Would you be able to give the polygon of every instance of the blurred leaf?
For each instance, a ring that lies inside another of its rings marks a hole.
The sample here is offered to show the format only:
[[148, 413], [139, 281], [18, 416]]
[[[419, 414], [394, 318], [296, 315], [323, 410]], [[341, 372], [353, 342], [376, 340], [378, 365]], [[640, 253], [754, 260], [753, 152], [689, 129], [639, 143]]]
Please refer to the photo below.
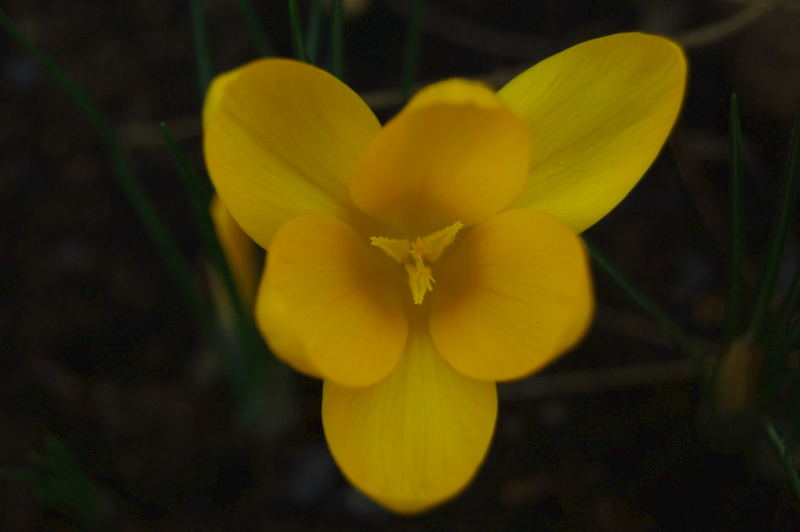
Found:
[[238, 0], [240, 11], [253, 41], [260, 56], [267, 57], [275, 55], [275, 49], [268, 37], [265, 29], [259, 18], [258, 18], [250, 0]]
[[205, 97], [205, 93], [211, 81], [213, 68], [211, 63], [207, 32], [204, 11], [204, 0], [190, 0], [190, 7], [194, 44], [195, 55], [197, 68], [199, 93], [202, 101]]
[[771, 341], [769, 343], [770, 347], [775, 347], [776, 341], [775, 339], [780, 337], [786, 333], [787, 329], [790, 325], [793, 317], [798, 311], [798, 303], [800, 303], [800, 270], [797, 270], [786, 298], [781, 305], [781, 310], [775, 324], [771, 329], [770, 334]]
[[212, 268], [224, 287], [226, 297], [233, 311], [235, 336], [215, 335], [220, 351], [229, 354], [227, 364], [237, 398], [239, 422], [244, 426], [269, 435], [280, 433], [289, 423], [293, 414], [290, 377], [287, 368], [272, 356], [257, 329], [252, 316], [252, 310], [245, 305], [237, 286], [233, 272], [220, 243], [209, 209], [211, 194], [192, 166], [182, 149], [175, 142], [163, 121], [160, 126], [165, 140], [176, 162], [182, 182], [190, 198], [195, 222], [200, 231], [203, 243], [211, 259]]
[[796, 497], [800, 500], [800, 477], [795, 466], [795, 461], [790, 450], [786, 446], [783, 439], [778, 433], [776, 429], [772, 423], [767, 422], [765, 425], [765, 431], [768, 439], [780, 462], [788, 476]]
[[786, 241], [797, 198], [797, 191], [798, 171], [800, 171], [800, 113], [795, 121], [790, 142], [789, 157], [784, 171], [782, 189], [778, 212], [770, 234], [767, 250], [767, 257], [759, 279], [756, 295], [756, 300], [749, 329], [750, 334], [755, 338], [762, 338], [777, 278], [782, 261]]
[[731, 95], [729, 117], [729, 132], [731, 145], [730, 174], [729, 186], [731, 227], [730, 232], [729, 284], [726, 306], [724, 345], [728, 347], [739, 332], [741, 318], [742, 296], [742, 267], [745, 248], [743, 204], [744, 200], [743, 185], [742, 142], [741, 117], [737, 98], [735, 94]]
[[784, 374], [784, 366], [791, 352], [800, 346], [800, 322], [797, 322], [771, 351], [770, 356], [767, 374], [767, 380], [778, 377]]
[[45, 437], [43, 454], [32, 454], [33, 467], [9, 468], [0, 470], [0, 477], [27, 484], [44, 506], [57, 511], [85, 529], [100, 530], [103, 525], [108, 525], [113, 512], [113, 504], [110, 492], [93, 481], [82, 469], [80, 465], [71, 453], [56, 436], [50, 434]]
[[105, 145], [112, 168], [114, 176], [156, 247], [168, 269], [179, 293], [189, 307], [198, 323], [203, 327], [208, 327], [210, 316], [207, 303], [199, 295], [200, 293], [193, 284], [191, 271], [174, 240], [165, 227], [152, 204], [134, 175], [128, 153], [123, 147], [117, 133], [103, 113], [90, 101], [88, 97], [55, 63], [20, 33], [4, 12], [0, 9], [0, 26], [48, 72], [60, 87], [86, 117], [99, 133]]
[[660, 324], [673, 340], [679, 349], [691, 358], [699, 358], [698, 354], [679, 325], [670, 318], [668, 314], [649, 298], [608, 259], [602, 253], [596, 246], [584, 239], [589, 250], [593, 262], [598, 267], [616, 283], [619, 288], [644, 312]]
[[421, 28], [424, 4], [424, 0], [412, 0], [411, 12], [409, 18], [409, 23], [407, 31], [405, 49], [405, 60], [402, 85], [402, 100], [404, 103], [410, 99], [413, 88], [416, 81], [419, 67]]
[[322, 0], [311, 0], [311, 5], [307, 27], [306, 50], [308, 56], [309, 62], [316, 64], [321, 30], [322, 14]]
[[305, 50], [300, 18], [300, 14], [297, 0], [289, 0], [289, 18], [291, 33], [293, 52], [296, 59], [303, 62], [308, 62], [308, 57]]
[[343, 25], [343, 15], [342, 0], [333, 0], [332, 4], [331, 23], [331, 73], [344, 82], [345, 79], [345, 73]]

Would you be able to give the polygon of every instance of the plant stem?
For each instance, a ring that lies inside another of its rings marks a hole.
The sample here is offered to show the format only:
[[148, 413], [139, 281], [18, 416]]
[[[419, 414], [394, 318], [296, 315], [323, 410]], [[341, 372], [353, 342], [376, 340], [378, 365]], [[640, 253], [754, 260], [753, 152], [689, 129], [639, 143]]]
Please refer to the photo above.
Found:
[[300, 14], [297, 0], [289, 0], [289, 14], [293, 52], [296, 59], [303, 62], [308, 62], [308, 58], [305, 49], [302, 30], [300, 20]]
[[344, 64], [343, 25], [342, 0], [333, 0], [332, 6], [331, 23], [331, 73], [344, 82], [345, 75], [344, 72], [345, 68]]
[[212, 68], [208, 43], [208, 38], [203, 7], [203, 0], [190, 0], [190, 7], [195, 55], [197, 67], [198, 83], [199, 92], [201, 100], [205, 98], [205, 93], [210, 83], [212, 76]]
[[780, 461], [788, 476], [796, 497], [800, 500], [800, 478], [794, 464], [794, 460], [791, 453], [786, 447], [784, 441], [779, 434], [772, 423], [766, 422], [764, 426], [767, 438]]
[[402, 99], [404, 103], [410, 99], [413, 87], [416, 81], [419, 66], [421, 31], [421, 27], [424, 4], [424, 0], [413, 0], [409, 21], [406, 39], [405, 52], [405, 60], [402, 84]]
[[730, 236], [729, 282], [726, 310], [724, 340], [726, 348], [731, 343], [739, 331], [741, 317], [742, 295], [742, 269], [745, 243], [744, 236], [744, 222], [743, 205], [744, 199], [742, 169], [742, 141], [741, 118], [736, 94], [731, 95], [729, 117], [729, 132], [731, 144], [729, 189], [731, 225]]
[[251, 0], [238, 0], [239, 8], [248, 30], [255, 45], [256, 49], [260, 56], [267, 57], [275, 55], [275, 50], [268, 37], [265, 28], [257, 16], [252, 4]]
[[637, 306], [661, 325], [663, 329], [667, 332], [681, 351], [688, 356], [695, 359], [699, 359], [699, 355], [680, 326], [663, 310], [657, 304], [647, 297], [644, 293], [601, 253], [595, 245], [586, 241], [593, 262], [620, 287]]
[[797, 198], [797, 183], [800, 170], [800, 114], [795, 121], [790, 143], [789, 156], [784, 172], [781, 198], [778, 212], [770, 234], [767, 251], [767, 258], [762, 270], [757, 289], [757, 297], [750, 324], [749, 331], [755, 338], [762, 339], [771, 301], [781, 264], [786, 241], [792, 216]]

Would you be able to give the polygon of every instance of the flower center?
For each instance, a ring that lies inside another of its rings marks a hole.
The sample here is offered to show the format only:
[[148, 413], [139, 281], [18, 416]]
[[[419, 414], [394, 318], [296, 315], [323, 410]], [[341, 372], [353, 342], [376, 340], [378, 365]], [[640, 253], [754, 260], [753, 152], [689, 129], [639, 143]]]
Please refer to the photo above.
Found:
[[372, 245], [379, 248], [397, 262], [404, 265], [408, 275], [408, 279], [414, 303], [421, 304], [426, 293], [432, 291], [434, 281], [429, 264], [436, 261], [454, 240], [458, 232], [464, 226], [460, 221], [455, 223], [440, 230], [423, 237], [418, 237], [414, 240], [397, 239], [385, 237], [372, 237], [370, 241]]

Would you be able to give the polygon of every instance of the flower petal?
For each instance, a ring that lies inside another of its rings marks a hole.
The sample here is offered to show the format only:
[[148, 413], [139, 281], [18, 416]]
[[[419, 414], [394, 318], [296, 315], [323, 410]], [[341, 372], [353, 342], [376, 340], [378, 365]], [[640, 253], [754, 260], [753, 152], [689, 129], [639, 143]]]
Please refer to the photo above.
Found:
[[472, 228], [443, 257], [434, 272], [438, 284], [431, 295], [430, 330], [434, 343], [441, 354], [455, 369], [467, 376], [481, 380], [498, 381], [523, 377], [547, 364], [579, 340], [587, 329], [593, 310], [593, 299], [587, 258], [583, 244], [571, 228], [545, 213], [528, 209], [518, 209], [501, 213]]
[[527, 126], [504, 105], [489, 88], [480, 83], [454, 79], [435, 84], [419, 92], [405, 109], [387, 124], [362, 155], [355, 168], [350, 185], [351, 196], [356, 205], [370, 216], [388, 223], [399, 237], [411, 238], [430, 233], [458, 221], [468, 225], [480, 221], [507, 206], [518, 194], [527, 179], [530, 144]]
[[204, 148], [207, 167], [218, 193], [242, 228], [263, 247], [267, 247], [272, 236], [282, 222], [297, 215], [315, 213], [346, 217], [350, 203], [347, 179], [358, 156], [380, 129], [380, 124], [365, 103], [350, 89], [330, 74], [307, 64], [281, 59], [266, 59], [256, 61], [216, 78], [208, 92], [203, 113], [204, 131]]
[[258, 270], [259, 258], [257, 253], [258, 249], [237, 224], [217, 195], [214, 195], [209, 208], [216, 234], [232, 273], [241, 299], [248, 309], [252, 308], [255, 296], [258, 279]]
[[321, 373], [307, 353], [303, 337], [304, 329], [298, 326], [296, 317], [289, 313], [286, 304], [276, 291], [269, 288], [267, 281], [267, 269], [265, 266], [256, 301], [256, 321], [262, 335], [266, 340], [273, 354], [296, 370], [310, 377], [322, 379]]
[[401, 356], [406, 340], [408, 327], [402, 298], [407, 295], [404, 280], [398, 268], [347, 224], [335, 218], [318, 215], [307, 215], [294, 218], [283, 224], [273, 238], [257, 303], [257, 319], [270, 347], [282, 358], [299, 370], [347, 386], [364, 386], [373, 384], [390, 373]]
[[423, 322], [412, 325], [405, 354], [395, 370], [387, 379], [371, 387], [358, 389], [341, 387], [326, 380], [323, 391], [322, 414], [326, 437], [333, 456], [346, 477], [359, 489], [382, 505], [396, 512], [407, 513], [421, 512], [454, 496], [463, 489], [475, 473], [487, 451], [494, 428], [497, 410], [496, 388], [494, 384], [472, 380], [457, 373], [436, 353]]
[[509, 82], [498, 94], [530, 127], [532, 143], [530, 179], [513, 206], [534, 208], [551, 214], [581, 232], [602, 218], [628, 194], [657, 156], [676, 119], [684, 93], [687, 66], [683, 51], [674, 43], [658, 36], [635, 33], [624, 33], [584, 42], [538, 63]]

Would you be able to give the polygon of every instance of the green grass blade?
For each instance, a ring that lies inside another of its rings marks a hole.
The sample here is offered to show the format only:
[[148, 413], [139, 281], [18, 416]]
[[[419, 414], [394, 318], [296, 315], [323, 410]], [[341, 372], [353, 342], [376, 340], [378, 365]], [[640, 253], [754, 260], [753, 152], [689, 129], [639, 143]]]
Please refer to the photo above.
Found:
[[776, 429], [772, 423], [767, 422], [764, 427], [767, 438], [788, 476], [796, 497], [800, 500], [800, 477], [794, 463], [795, 461], [792, 452], [786, 446], [783, 439], [778, 433]]
[[800, 323], [796, 323], [793, 327], [782, 340], [776, 340], [774, 345], [770, 351], [769, 356], [767, 370], [765, 373], [766, 379], [777, 378], [784, 372], [784, 365], [792, 351], [800, 346]]
[[184, 152], [174, 141], [165, 123], [161, 122], [160, 127], [165, 140], [175, 160], [183, 184], [189, 196], [196, 224], [200, 231], [204, 245], [211, 258], [212, 266], [217, 272], [223, 281], [228, 297], [232, 303], [241, 338], [250, 340], [251, 334], [246, 329], [246, 323], [250, 321], [247, 316], [232, 272], [225, 258], [224, 253], [217, 237], [216, 232], [209, 210], [209, 203], [211, 199], [211, 194], [204, 182], [194, 170]]
[[161, 122], [159, 126], [166, 143], [169, 148], [178, 167], [180, 176], [189, 198], [196, 224], [200, 229], [205, 245], [210, 243], [209, 237], [216, 241], [214, 227], [208, 209], [212, 194], [205, 180], [201, 179], [197, 173], [193, 171], [186, 155], [175, 142], [165, 123]]
[[739, 332], [741, 318], [742, 296], [742, 269], [745, 244], [744, 235], [744, 220], [743, 207], [744, 203], [743, 178], [741, 117], [737, 98], [735, 94], [731, 96], [729, 115], [729, 133], [731, 145], [729, 193], [731, 226], [730, 233], [729, 282], [725, 321], [724, 340], [726, 346], [730, 345], [734, 338]]
[[270, 434], [278, 433], [286, 427], [292, 414], [290, 382], [287, 368], [271, 356], [254, 323], [252, 314], [242, 300], [232, 271], [220, 243], [209, 211], [210, 191], [194, 169], [183, 151], [174, 140], [165, 124], [161, 122], [160, 127], [165, 140], [174, 158], [186, 190], [190, 198], [196, 223], [200, 230], [203, 243], [210, 257], [212, 266], [222, 281], [229, 301], [231, 302], [237, 345], [228, 345], [220, 335], [214, 336], [221, 351], [231, 354], [228, 363], [232, 385], [238, 402], [238, 420], [243, 426]]
[[649, 298], [608, 259], [602, 253], [596, 246], [587, 241], [586, 244], [589, 250], [592, 261], [643, 311], [657, 322], [669, 335], [681, 351], [688, 356], [694, 358], [699, 358], [699, 355], [680, 326], [670, 318], [668, 314]]
[[211, 63], [207, 31], [204, 12], [204, 0], [190, 0], [190, 8], [196, 64], [197, 65], [198, 87], [201, 100], [205, 97], [205, 93], [211, 81], [213, 69]]
[[421, 33], [421, 28], [424, 4], [424, 0], [413, 0], [407, 32], [405, 48], [405, 59], [402, 83], [402, 101], [405, 102], [410, 99], [414, 84], [416, 83], [419, 65]]
[[265, 28], [256, 14], [252, 4], [251, 0], [238, 0], [238, 5], [248, 31], [256, 47], [258, 54], [263, 57], [275, 56], [275, 49], [267, 35]]
[[48, 434], [45, 439], [44, 448], [41, 453], [37, 453], [32, 456], [32, 467], [6, 468], [0, 469], [0, 478], [20, 482], [28, 486], [45, 507], [52, 509], [62, 514], [79, 526], [86, 530], [100, 530], [108, 526], [115, 506], [118, 501], [112, 500], [110, 492], [94, 481], [86, 474], [77, 460], [61, 441], [52, 434]]
[[310, 10], [307, 28], [306, 47], [306, 52], [310, 63], [316, 64], [321, 30], [322, 14], [322, 0], [312, 0]]
[[179, 293], [191, 310], [195, 318], [202, 326], [207, 326], [209, 319], [208, 307], [193, 284], [191, 271], [175, 242], [164, 226], [154, 207], [134, 175], [127, 151], [123, 147], [118, 135], [107, 119], [82, 90], [47, 56], [22, 35], [4, 12], [0, 9], [0, 25], [14, 41], [29, 53], [49, 74], [97, 130], [105, 145], [112, 168], [114, 176], [156, 247], [171, 275]]
[[800, 271], [797, 271], [793, 280], [788, 294], [782, 304], [780, 312], [773, 328], [771, 328], [767, 344], [772, 347], [776, 346], [777, 341], [790, 325], [793, 317], [798, 312], [798, 303], [800, 303]]
[[800, 115], [798, 115], [793, 128], [788, 160], [784, 172], [782, 190], [778, 212], [770, 234], [767, 250], [767, 257], [760, 276], [756, 294], [756, 300], [750, 324], [749, 331], [756, 339], [762, 337], [769, 312], [769, 308], [780, 268], [790, 224], [797, 198], [797, 190], [798, 174], [800, 170]]
[[308, 57], [305, 50], [303, 35], [300, 20], [300, 14], [297, 0], [289, 0], [288, 4], [289, 8], [289, 15], [293, 52], [296, 59], [303, 62], [308, 62]]
[[331, 73], [344, 82], [345, 79], [344, 45], [343, 28], [343, 15], [342, 0], [333, 0], [331, 18]]

